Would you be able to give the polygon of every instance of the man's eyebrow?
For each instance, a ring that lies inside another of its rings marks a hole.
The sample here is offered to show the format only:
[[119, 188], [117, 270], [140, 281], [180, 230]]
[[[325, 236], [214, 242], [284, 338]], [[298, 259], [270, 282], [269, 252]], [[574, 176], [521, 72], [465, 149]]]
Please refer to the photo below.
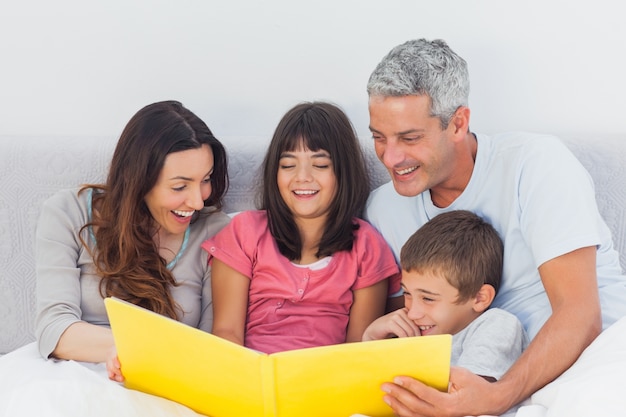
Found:
[[[401, 136], [416, 133], [421, 133], [425, 132], [425, 129], [410, 129], [403, 131], [399, 132], [395, 132], [394, 135], [399, 136]], [[370, 126], [369, 125], [369, 130], [373, 133], [381, 133], [381, 132], [377, 130]]]

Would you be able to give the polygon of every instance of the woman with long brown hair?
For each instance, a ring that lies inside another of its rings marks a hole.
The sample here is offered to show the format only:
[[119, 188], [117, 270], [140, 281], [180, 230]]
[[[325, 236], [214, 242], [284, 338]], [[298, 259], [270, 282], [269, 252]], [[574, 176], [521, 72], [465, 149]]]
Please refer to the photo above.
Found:
[[227, 224], [230, 218], [220, 210], [228, 185], [226, 152], [224, 148], [201, 119], [175, 100], [149, 104], [134, 115], [123, 131], [113, 155], [106, 184], [86, 184], [79, 189], [61, 191], [45, 201], [36, 233], [37, 303], [36, 334], [40, 353], [45, 359], [50, 357], [88, 362], [104, 362], [114, 356], [114, 343], [103, 302], [104, 297], [115, 296], [206, 331], [211, 331], [212, 321], [210, 274], [206, 254], [199, 245]]

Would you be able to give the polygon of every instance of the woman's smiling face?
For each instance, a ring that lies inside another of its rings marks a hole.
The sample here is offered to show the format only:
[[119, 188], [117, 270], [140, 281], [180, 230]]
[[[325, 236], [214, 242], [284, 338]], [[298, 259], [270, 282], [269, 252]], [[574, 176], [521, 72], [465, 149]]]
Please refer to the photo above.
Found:
[[156, 223], [160, 226], [159, 233], [165, 233], [175, 235], [184, 233], [188, 226], [194, 213], [204, 207], [204, 202], [211, 195], [212, 187], [210, 179], [214, 164], [212, 149], [207, 145], [202, 145], [200, 148], [171, 153], [166, 157], [163, 168], [155, 185], [145, 196], [145, 202]]

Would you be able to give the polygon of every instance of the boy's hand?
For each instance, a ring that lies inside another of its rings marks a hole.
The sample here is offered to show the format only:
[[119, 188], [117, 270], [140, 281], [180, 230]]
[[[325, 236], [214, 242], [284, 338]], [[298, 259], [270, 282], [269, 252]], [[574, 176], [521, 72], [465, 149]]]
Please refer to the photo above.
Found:
[[394, 337], [405, 337], [420, 336], [421, 334], [419, 329], [415, 323], [408, 317], [406, 308], [401, 308], [385, 315], [372, 322], [366, 329], [363, 334], [362, 341], [379, 340]]

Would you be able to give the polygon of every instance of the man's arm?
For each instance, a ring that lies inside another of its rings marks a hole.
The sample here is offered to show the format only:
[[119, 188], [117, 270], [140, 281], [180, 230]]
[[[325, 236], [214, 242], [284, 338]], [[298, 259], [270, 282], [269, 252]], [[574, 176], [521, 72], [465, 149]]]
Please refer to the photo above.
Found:
[[557, 377], [573, 364], [582, 352], [601, 331], [602, 324], [596, 276], [596, 247], [586, 247], [571, 252], [548, 261], [539, 267], [539, 272], [553, 311], [551, 315], [527, 349], [505, 375], [498, 382], [490, 383], [462, 368], [452, 368], [449, 393], [442, 393], [409, 377], [397, 377], [394, 384], [383, 384], [383, 390], [388, 393], [384, 398], [399, 416], [459, 416], [489, 414], [499, 415], [526, 398]]

